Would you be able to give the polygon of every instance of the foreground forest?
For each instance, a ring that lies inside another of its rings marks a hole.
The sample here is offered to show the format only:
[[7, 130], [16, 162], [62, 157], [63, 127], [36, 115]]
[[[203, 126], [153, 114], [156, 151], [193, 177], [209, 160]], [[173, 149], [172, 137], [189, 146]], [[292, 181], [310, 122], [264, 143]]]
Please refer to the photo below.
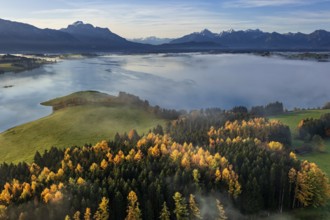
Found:
[[214, 219], [243, 219], [247, 216], [257, 216], [288, 211], [303, 207], [317, 207], [326, 205], [330, 197], [330, 187], [328, 178], [322, 170], [314, 163], [299, 160], [292, 150], [292, 137], [289, 127], [280, 122], [260, 117], [283, 112], [283, 106], [280, 102], [268, 105], [256, 107], [249, 111], [244, 107], [236, 107], [228, 111], [217, 109], [208, 109], [182, 114], [175, 120], [169, 121], [166, 126], [159, 125], [146, 134], [140, 136], [134, 129], [128, 133], [116, 134], [112, 141], [101, 141], [94, 145], [76, 146], [63, 149], [54, 147], [44, 152], [36, 152], [32, 163], [0, 164], [0, 219]]

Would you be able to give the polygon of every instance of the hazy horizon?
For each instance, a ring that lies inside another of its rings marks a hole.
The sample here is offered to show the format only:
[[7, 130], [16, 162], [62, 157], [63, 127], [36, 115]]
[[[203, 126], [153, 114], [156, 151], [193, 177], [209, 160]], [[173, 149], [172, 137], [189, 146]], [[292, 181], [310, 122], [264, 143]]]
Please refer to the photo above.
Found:
[[107, 27], [113, 32], [125, 38], [137, 38], [153, 36], [164, 38], [175, 38], [180, 37], [186, 34], [206, 29], [211, 31], [217, 33], [231, 29], [237, 30], [260, 29], [266, 32], [277, 32], [281, 33], [296, 32], [310, 33], [315, 30], [322, 29], [328, 30], [330, 17], [330, 0], [317, 0], [313, 1], [301, 0], [279, 0], [275, 1], [271, 0], [225, 0], [221, 1], [209, 0], [203, 1], [197, 0], [177, 2], [173, 0], [162, 2], [157, 2], [149, 0], [134, 1], [79, 0], [66, 1], [62, 0], [55, 0], [51, 2], [46, 2], [39, 0], [23, 1], [13, 0], [2, 3], [0, 10], [2, 19], [26, 23], [33, 25], [40, 28], [48, 28], [57, 29], [64, 28], [78, 20], [100, 27]]

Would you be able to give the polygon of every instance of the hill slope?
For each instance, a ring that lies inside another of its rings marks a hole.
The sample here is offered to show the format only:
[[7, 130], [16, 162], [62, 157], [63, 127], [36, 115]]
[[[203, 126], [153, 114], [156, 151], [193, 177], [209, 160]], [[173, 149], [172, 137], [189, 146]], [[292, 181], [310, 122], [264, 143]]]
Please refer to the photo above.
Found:
[[91, 100], [104, 100], [104, 98], [109, 98], [113, 100], [116, 97], [105, 94], [94, 92], [79, 92], [66, 97], [55, 99], [45, 104], [53, 104], [61, 102], [62, 104], [74, 99], [89, 100], [75, 105], [68, 105], [56, 110], [50, 115], [35, 121], [12, 128], [0, 134], [0, 148], [1, 162], [32, 161], [34, 155], [37, 150], [42, 152], [52, 146], [63, 147], [83, 145], [87, 143], [94, 144], [101, 140], [108, 140], [114, 137], [116, 132], [121, 133], [128, 132], [132, 129], [136, 129], [139, 134], [145, 133], [150, 129], [159, 124], [165, 124], [164, 120], [147, 110], [132, 104], [126, 106], [122, 101], [112, 105], [103, 103], [97, 102], [92, 103]]

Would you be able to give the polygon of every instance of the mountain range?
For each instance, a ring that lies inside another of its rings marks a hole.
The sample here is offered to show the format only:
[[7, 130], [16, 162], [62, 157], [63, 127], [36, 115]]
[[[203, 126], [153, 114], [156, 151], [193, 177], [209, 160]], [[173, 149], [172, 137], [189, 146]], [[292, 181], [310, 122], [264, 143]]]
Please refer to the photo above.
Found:
[[112, 51], [135, 50], [148, 49], [149, 45], [140, 44], [128, 41], [125, 39], [112, 32], [107, 28], [103, 28], [95, 27], [90, 24], [85, 24], [79, 20], [65, 28], [59, 30], [47, 29], [41, 29], [31, 25], [0, 19], [0, 51], [3, 52], [101, 52]]
[[59, 30], [49, 29], [41, 29], [31, 25], [7, 20], [0, 19], [0, 53], [11, 53], [18, 52], [22, 53], [33, 52], [131, 52], [177, 52], [196, 51], [261, 50], [330, 50], [330, 32], [323, 30], [317, 30], [309, 34], [299, 33], [292, 33], [282, 34], [274, 32], [270, 33], [262, 31], [258, 29], [254, 30], [238, 31], [231, 30], [218, 33], [213, 33], [206, 29], [200, 32], [195, 32], [176, 39], [163, 39], [152, 37], [141, 39], [134, 39], [135, 42], [130, 41], [112, 32], [107, 28], [93, 27], [95, 26], [78, 21]]
[[270, 33], [262, 31], [258, 29], [254, 30], [238, 31], [231, 30], [218, 33], [213, 33], [206, 29], [200, 32], [196, 32], [171, 41], [170, 43], [174, 44], [178, 44], [190, 42], [212, 42], [221, 45], [226, 48], [235, 49], [281, 49], [286, 50], [315, 49], [319, 50], [326, 49], [330, 49], [330, 32], [323, 30], [316, 30], [310, 34], [296, 33], [292, 33], [282, 34], [275, 32]]

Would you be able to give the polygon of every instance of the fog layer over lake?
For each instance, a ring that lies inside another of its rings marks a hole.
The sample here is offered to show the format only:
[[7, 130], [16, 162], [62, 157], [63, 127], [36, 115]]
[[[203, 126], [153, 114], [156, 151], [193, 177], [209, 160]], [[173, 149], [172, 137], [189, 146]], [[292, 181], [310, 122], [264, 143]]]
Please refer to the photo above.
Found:
[[[313, 107], [322, 106], [325, 102], [330, 101], [330, 63], [307, 61], [287, 60], [274, 57], [270, 58], [244, 54], [223, 54], [219, 55], [203, 54], [197, 54], [153, 55], [114, 55], [76, 60], [66, 60], [30, 71], [16, 74], [10, 73], [0, 75], [0, 131], [47, 115], [51, 113], [51, 108], [41, 106], [40, 102], [82, 90], [96, 90], [116, 95], [120, 90], [137, 95], [143, 99], [147, 99], [152, 104], [167, 108], [184, 109], [195, 109], [211, 107], [218, 107], [226, 109], [239, 105], [250, 107], [256, 105], [262, 105], [276, 101], [282, 101], [287, 109], [291, 109], [295, 107]], [[5, 86], [14, 86], [9, 88]]]

